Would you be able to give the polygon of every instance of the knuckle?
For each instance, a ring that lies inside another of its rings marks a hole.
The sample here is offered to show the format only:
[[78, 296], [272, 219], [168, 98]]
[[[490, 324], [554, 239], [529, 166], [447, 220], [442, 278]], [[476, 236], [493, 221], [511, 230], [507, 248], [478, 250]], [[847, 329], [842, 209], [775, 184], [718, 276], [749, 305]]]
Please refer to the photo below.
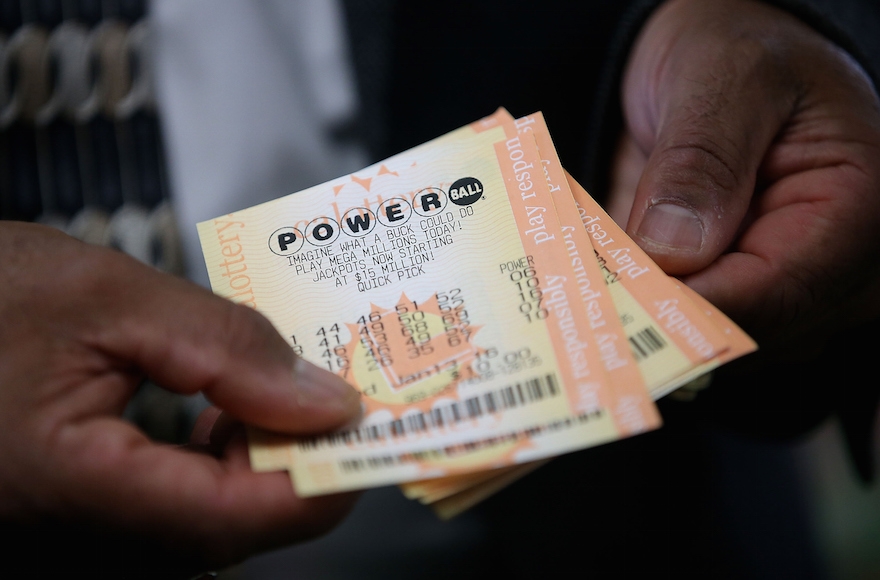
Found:
[[676, 188], [675, 194], [696, 189], [704, 193], [710, 193], [718, 197], [726, 197], [730, 193], [739, 190], [743, 183], [742, 159], [733, 144], [722, 145], [716, 140], [697, 133], [686, 136], [679, 142], [665, 148], [661, 155], [662, 177], [668, 188]]
[[272, 339], [276, 338], [277, 334], [269, 321], [261, 314], [255, 310], [244, 305], [228, 302], [222, 327], [225, 335], [225, 343], [229, 345], [231, 350], [239, 352], [262, 346]]
[[832, 306], [829, 302], [829, 295], [830, 286], [829, 281], [833, 279], [833, 273], [828, 269], [814, 265], [810, 267], [801, 264], [797, 266], [790, 265], [782, 269], [777, 302], [770, 312], [775, 312], [775, 324], [776, 332], [784, 335], [794, 333], [804, 328], [808, 328], [816, 322], [816, 313], [828, 310]]
[[[226, 356], [224, 365], [233, 364], [245, 357], [249, 360], [260, 361], [265, 371], [280, 363], [292, 365], [292, 350], [267, 318], [252, 308], [227, 301], [226, 308], [220, 329], [221, 335], [219, 343], [225, 353], [233, 355], [233, 357]], [[227, 367], [225, 372], [233, 372]]]

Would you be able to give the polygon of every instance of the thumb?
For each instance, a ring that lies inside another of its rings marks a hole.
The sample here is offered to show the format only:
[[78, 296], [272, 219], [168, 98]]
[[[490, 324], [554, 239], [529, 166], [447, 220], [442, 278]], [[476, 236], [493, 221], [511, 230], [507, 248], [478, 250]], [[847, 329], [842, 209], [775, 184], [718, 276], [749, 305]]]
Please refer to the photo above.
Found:
[[306, 434], [332, 429], [352, 420], [360, 411], [360, 394], [338, 376], [297, 356], [268, 320], [252, 309], [228, 301], [166, 278], [165, 283], [176, 286], [175, 308], [163, 308], [171, 296], [154, 292], [158, 285], [154, 282], [152, 296], [141, 301], [144, 308], [131, 309], [119, 319], [128, 318], [143, 329], [128, 352], [139, 366], [158, 383], [174, 391], [190, 394], [200, 391], [213, 403], [238, 420], [272, 430], [296, 434]]
[[[354, 419], [360, 411], [359, 393], [337, 376], [297, 357], [267, 318], [250, 308], [235, 304], [185, 280], [160, 272], [120, 253], [83, 244], [58, 232], [30, 232], [23, 226], [19, 235], [32, 234], [37, 260], [59, 255], [67, 265], [56, 270], [52, 284], [34, 280], [27, 298], [43, 306], [43, 315], [52, 320], [63, 320], [82, 344], [106, 362], [96, 369], [97, 380], [89, 380], [87, 389], [99, 389], [101, 400], [113, 399], [121, 379], [128, 382], [134, 373], [144, 374], [163, 387], [188, 396], [200, 392], [235, 419], [269, 429], [298, 435], [332, 429]], [[58, 288], [65, 290], [59, 299]]]
[[711, 264], [734, 240], [748, 212], [761, 160], [793, 106], [795, 95], [788, 95], [774, 55], [759, 40], [698, 24], [702, 21], [718, 21], [710, 3], [670, 3], [658, 10], [635, 46], [624, 81], [624, 109], [629, 129], [639, 147], [648, 157], [637, 187], [626, 230], [667, 273], [678, 276], [695, 272]]

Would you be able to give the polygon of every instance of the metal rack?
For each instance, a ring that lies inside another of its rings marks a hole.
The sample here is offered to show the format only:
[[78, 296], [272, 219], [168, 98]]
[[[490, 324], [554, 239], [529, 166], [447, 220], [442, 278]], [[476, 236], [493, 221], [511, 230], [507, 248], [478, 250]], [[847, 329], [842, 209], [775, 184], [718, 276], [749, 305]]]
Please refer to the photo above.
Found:
[[114, 247], [163, 270], [180, 275], [183, 271], [179, 240], [170, 203], [160, 125], [155, 103], [152, 69], [152, 45], [145, 0], [0, 0], [0, 218], [41, 222], [59, 228], [84, 241]]
[[[0, 218], [37, 222], [56, 227], [81, 240], [118, 249], [165, 272], [183, 276], [184, 270], [180, 239], [168, 188], [160, 121], [154, 96], [152, 42], [146, 10], [148, 0], [0, 0]], [[126, 409], [126, 416], [154, 438], [174, 442], [185, 440], [201, 404], [195, 400], [170, 393], [146, 381]]]

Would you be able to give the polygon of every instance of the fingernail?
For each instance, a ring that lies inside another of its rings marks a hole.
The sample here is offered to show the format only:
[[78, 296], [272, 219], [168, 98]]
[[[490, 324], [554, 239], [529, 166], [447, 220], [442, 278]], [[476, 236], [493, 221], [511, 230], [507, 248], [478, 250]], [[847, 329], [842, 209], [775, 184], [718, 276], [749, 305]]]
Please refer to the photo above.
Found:
[[647, 210], [637, 232], [638, 236], [655, 244], [670, 247], [698, 251], [702, 247], [703, 233], [702, 223], [697, 215], [687, 208], [678, 205], [667, 203], [661, 203], [652, 206]]
[[340, 377], [330, 372], [297, 357], [294, 366], [293, 375], [297, 389], [299, 405], [306, 407], [333, 407], [348, 410], [353, 412], [359, 408], [360, 394]]

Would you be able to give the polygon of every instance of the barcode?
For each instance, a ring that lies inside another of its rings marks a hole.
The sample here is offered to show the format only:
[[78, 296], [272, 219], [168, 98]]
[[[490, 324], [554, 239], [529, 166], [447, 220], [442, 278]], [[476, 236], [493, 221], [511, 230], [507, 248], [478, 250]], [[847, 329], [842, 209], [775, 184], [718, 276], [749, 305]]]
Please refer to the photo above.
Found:
[[633, 354], [637, 362], [646, 358], [650, 355], [664, 348], [667, 344], [661, 335], [652, 327], [646, 327], [628, 338], [631, 346]]
[[355, 443], [366, 443], [383, 441], [453, 425], [464, 421], [478, 418], [488, 413], [494, 413], [559, 396], [561, 392], [554, 374], [544, 376], [511, 385], [479, 395], [433, 408], [429, 411], [411, 414], [383, 424], [369, 425], [353, 429], [305, 439], [298, 442], [299, 450], [306, 451]]
[[601, 418], [604, 414], [604, 410], [598, 410], [559, 420], [543, 425], [502, 434], [486, 439], [438, 448], [432, 448], [399, 454], [372, 455], [368, 457], [343, 459], [339, 461], [340, 469], [344, 472], [355, 472], [388, 468], [410, 463], [442, 459], [465, 453], [481, 450], [516, 441], [526, 438], [530, 438], [567, 429]]

